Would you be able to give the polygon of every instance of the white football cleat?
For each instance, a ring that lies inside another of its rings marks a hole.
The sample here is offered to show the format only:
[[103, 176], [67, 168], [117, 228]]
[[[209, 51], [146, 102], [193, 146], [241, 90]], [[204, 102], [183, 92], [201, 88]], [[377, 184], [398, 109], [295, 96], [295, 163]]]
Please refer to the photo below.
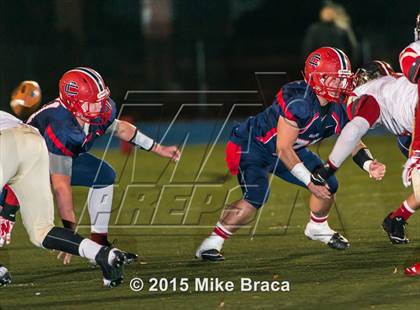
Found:
[[321, 224], [317, 224], [310, 222], [307, 223], [304, 233], [308, 238], [312, 240], [316, 240], [326, 244], [331, 248], [341, 250], [347, 249], [350, 245], [347, 239], [343, 236], [330, 228], [327, 222]]
[[224, 239], [219, 236], [211, 235], [203, 241], [196, 251], [195, 257], [204, 261], [223, 261], [224, 259], [223, 255], [220, 252], [224, 242]]

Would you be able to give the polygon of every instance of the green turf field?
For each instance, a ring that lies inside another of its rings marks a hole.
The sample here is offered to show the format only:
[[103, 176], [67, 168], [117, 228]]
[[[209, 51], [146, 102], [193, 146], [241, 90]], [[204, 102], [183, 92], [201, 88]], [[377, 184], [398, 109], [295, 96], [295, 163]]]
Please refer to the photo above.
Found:
[[[116, 168], [119, 178], [114, 198], [115, 209], [112, 216], [111, 238], [115, 239], [118, 247], [140, 253], [141, 263], [126, 267], [125, 283], [113, 290], [101, 288], [101, 271], [90, 268], [81, 258], [74, 258], [71, 265], [63, 266], [52, 253], [37, 249], [30, 244], [19, 220], [10, 246], [0, 250], [0, 261], [11, 270], [14, 282], [10, 287], [0, 289], [0, 309], [60, 308], [111, 309], [357, 309], [419, 309], [420, 279], [403, 276], [403, 267], [420, 259], [419, 216], [412, 216], [408, 230], [412, 243], [404, 246], [392, 246], [381, 229], [381, 223], [387, 212], [398, 206], [408, 193], [401, 185], [401, 167], [404, 162], [393, 137], [372, 137], [365, 140], [377, 158], [387, 164], [387, 177], [377, 184], [349, 160], [338, 173], [340, 188], [337, 197], [337, 207], [332, 210], [329, 221], [331, 226], [345, 233], [352, 247], [344, 252], [335, 251], [318, 242], [307, 240], [302, 232], [308, 219], [307, 192], [277, 179], [273, 180], [270, 199], [256, 220], [226, 243], [224, 250], [227, 260], [222, 263], [204, 263], [196, 261], [193, 257], [196, 248], [217, 220], [224, 203], [233, 201], [241, 195], [234, 179], [225, 173], [223, 146], [216, 146], [200, 172], [204, 156], [212, 149], [202, 146], [186, 147], [178, 167], [143, 151], [127, 159], [114, 150], [105, 156]], [[258, 280], [290, 281], [290, 292], [240, 292], [238, 288], [233, 292], [196, 293], [192, 288], [186, 292], [147, 292], [149, 285], [141, 292], [131, 292], [128, 283], [135, 275], [147, 281], [151, 278], [189, 278], [192, 287], [194, 277], [218, 277], [222, 280], [231, 280], [238, 284], [242, 276]], [[75, 200], [80, 216], [86, 197], [86, 191], [77, 188]], [[325, 159], [331, 147], [331, 142], [324, 142], [319, 152]], [[81, 224], [88, 224], [87, 215], [83, 214]], [[89, 230], [82, 227], [81, 232], [87, 235]]]

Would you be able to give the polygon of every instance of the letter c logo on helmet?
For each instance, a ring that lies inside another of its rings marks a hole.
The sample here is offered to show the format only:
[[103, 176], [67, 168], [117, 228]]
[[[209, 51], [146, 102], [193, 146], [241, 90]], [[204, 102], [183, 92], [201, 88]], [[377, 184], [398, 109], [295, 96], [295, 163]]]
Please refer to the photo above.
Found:
[[317, 53], [313, 54], [308, 60], [309, 64], [310, 65], [316, 68], [319, 64], [319, 63], [321, 60], [321, 56]]
[[112, 108], [109, 101], [110, 92], [103, 79], [97, 71], [87, 67], [77, 67], [66, 72], [61, 78], [59, 84], [59, 96], [60, 100], [63, 104], [71, 113], [85, 122], [92, 124], [105, 124], [108, 120], [112, 112]]
[[65, 85], [64, 90], [68, 96], [74, 96], [78, 94], [78, 87], [76, 82], [72, 81], [71, 81]]

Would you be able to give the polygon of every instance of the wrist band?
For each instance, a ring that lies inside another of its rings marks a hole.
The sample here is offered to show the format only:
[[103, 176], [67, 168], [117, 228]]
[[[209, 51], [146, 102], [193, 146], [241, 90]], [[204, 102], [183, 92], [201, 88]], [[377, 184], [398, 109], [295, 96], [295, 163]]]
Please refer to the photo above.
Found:
[[16, 214], [19, 209], [19, 206], [14, 206], [6, 204], [4, 204], [3, 207], [2, 211], [0, 212], [0, 216], [1, 216], [6, 219], [15, 222], [16, 220]]
[[368, 160], [364, 162], [363, 166], [363, 170], [364, 170], [369, 173], [370, 171], [370, 164], [374, 161], [372, 160]]
[[293, 167], [290, 172], [294, 176], [300, 181], [307, 185], [311, 182], [311, 173], [305, 166], [302, 162], [300, 162]]
[[76, 227], [76, 224], [72, 222], [62, 219], [63, 227], [69, 229], [73, 231], [75, 231]]
[[151, 138], [146, 135], [145, 135], [138, 130], [137, 129], [133, 137], [129, 142], [137, 146], [138, 146], [147, 151], [151, 151], [155, 144], [155, 141]]
[[373, 160], [373, 157], [370, 152], [369, 149], [365, 148], [361, 148], [353, 157], [353, 161], [362, 169], [368, 172], [369, 172], [369, 168], [370, 164]]

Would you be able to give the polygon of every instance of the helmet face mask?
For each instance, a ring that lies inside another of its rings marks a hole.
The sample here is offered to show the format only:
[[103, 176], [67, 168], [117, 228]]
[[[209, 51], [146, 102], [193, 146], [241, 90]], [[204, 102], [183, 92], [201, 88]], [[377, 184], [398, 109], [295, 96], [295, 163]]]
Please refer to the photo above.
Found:
[[347, 97], [350, 96], [354, 88], [353, 85], [353, 74], [349, 71], [347, 72], [319, 72], [313, 73], [311, 78], [312, 82], [308, 84], [311, 85], [316, 93], [321, 97], [329, 101], [345, 102]]
[[76, 104], [72, 104], [74, 112], [73, 114], [80, 119], [85, 122], [91, 124], [103, 125], [109, 118], [112, 108], [108, 100], [102, 100], [104, 101], [90, 102], [79, 102]]
[[304, 75], [305, 80], [315, 93], [317, 95], [329, 101], [340, 102], [344, 103], [349, 95], [352, 93], [354, 87], [353, 82], [353, 75], [351, 71], [351, 65], [349, 60], [345, 53], [338, 49], [330, 47], [321, 47], [310, 54], [305, 63]]
[[83, 67], [79, 67], [66, 72], [60, 80], [59, 86], [60, 94], [60, 100], [64, 105], [74, 116], [87, 123], [97, 125], [102, 125], [106, 123], [111, 115], [112, 108], [109, 102], [110, 90], [106, 87], [102, 78], [97, 72], [92, 69]]
[[389, 63], [382, 61], [375, 60], [369, 63], [358, 69], [354, 75], [353, 83], [355, 88], [356, 87], [360, 86], [372, 80], [385, 76], [391, 76], [396, 77], [398, 76]]

